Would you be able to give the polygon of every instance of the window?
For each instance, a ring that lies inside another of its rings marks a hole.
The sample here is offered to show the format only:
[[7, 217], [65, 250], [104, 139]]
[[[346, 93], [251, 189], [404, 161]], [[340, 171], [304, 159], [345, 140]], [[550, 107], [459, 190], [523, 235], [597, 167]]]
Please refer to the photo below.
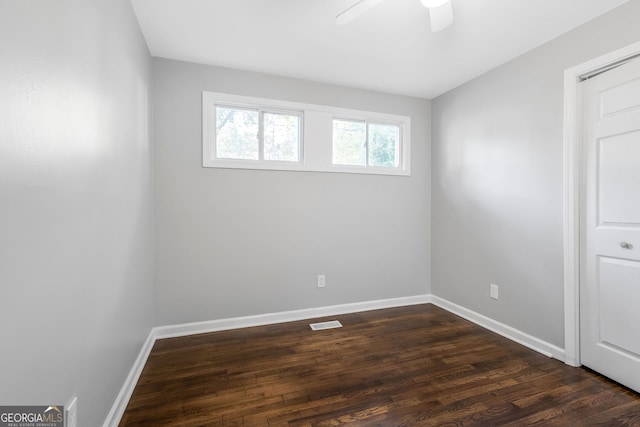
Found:
[[372, 123], [368, 125], [368, 165], [380, 167], [398, 167], [400, 154], [399, 150], [400, 134], [400, 126], [391, 124]]
[[216, 116], [216, 139], [215, 143], [216, 151], [216, 158], [225, 159], [232, 159], [255, 160], [259, 160], [259, 115], [257, 110], [235, 108], [229, 107], [216, 106], [215, 110]]
[[410, 172], [410, 117], [278, 100], [208, 92], [203, 92], [203, 166], [217, 168], [283, 170], [376, 174], [409, 176]]
[[301, 116], [297, 114], [266, 112], [263, 115], [264, 156], [265, 160], [292, 161], [300, 161], [300, 138], [301, 134], [300, 130]]
[[366, 166], [366, 123], [357, 121], [339, 120], [334, 119], [333, 124], [333, 164], [362, 166]]
[[400, 126], [393, 124], [370, 123], [345, 119], [333, 119], [333, 164], [341, 165], [395, 168], [399, 167], [400, 149]]
[[259, 108], [251, 108], [219, 105], [215, 105], [215, 159], [241, 160], [292, 161], [296, 162], [300, 160], [300, 134], [301, 114], [294, 112], [276, 112], [264, 111]]

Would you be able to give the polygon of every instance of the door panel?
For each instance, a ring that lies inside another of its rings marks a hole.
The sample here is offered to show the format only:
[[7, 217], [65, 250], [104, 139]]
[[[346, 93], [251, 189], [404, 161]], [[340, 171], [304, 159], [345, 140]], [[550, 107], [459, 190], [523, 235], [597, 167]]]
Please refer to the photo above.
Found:
[[636, 79], [619, 86], [602, 91], [600, 95], [601, 99], [600, 105], [601, 107], [601, 118], [629, 109], [639, 106], [640, 92], [640, 79]]
[[628, 196], [634, 193], [640, 184], [640, 131], [636, 131], [601, 139], [599, 143], [599, 152], [597, 168], [598, 182], [598, 200], [599, 224], [610, 224], [617, 223], [627, 224], [638, 223], [640, 219], [640, 198]]
[[584, 107], [584, 136], [583, 140], [584, 172], [582, 193], [583, 207], [581, 218], [580, 331], [580, 357], [583, 364], [640, 392], [640, 59], [629, 63], [593, 78], [583, 83]]
[[600, 257], [599, 276], [598, 280], [600, 297], [600, 334], [599, 341], [603, 344], [611, 346], [623, 351], [630, 357], [640, 354], [640, 341], [638, 337], [638, 325], [640, 325], [640, 299], [640, 262], [623, 260], [612, 258]]

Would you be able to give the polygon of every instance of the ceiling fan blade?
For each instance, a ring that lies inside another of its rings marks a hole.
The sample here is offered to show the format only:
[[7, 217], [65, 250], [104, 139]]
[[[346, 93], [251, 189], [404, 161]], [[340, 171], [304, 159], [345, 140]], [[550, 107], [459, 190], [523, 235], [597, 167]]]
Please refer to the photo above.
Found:
[[437, 32], [443, 30], [453, 23], [453, 13], [451, 0], [447, 2], [440, 6], [429, 8], [429, 12], [431, 27], [432, 32]]
[[359, 1], [339, 14], [338, 14], [336, 18], [336, 22], [341, 25], [347, 24], [375, 6], [383, 0], [359, 0]]

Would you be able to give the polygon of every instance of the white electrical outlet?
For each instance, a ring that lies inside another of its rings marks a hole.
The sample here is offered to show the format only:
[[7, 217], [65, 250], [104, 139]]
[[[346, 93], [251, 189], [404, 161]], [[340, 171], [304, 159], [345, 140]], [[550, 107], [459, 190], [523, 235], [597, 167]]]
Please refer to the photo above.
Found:
[[492, 284], [490, 284], [490, 298], [497, 300], [499, 299], [499, 289], [498, 285]]
[[78, 427], [77, 414], [77, 396], [73, 396], [69, 403], [64, 407], [65, 417], [64, 416], [65, 423], [65, 427]]
[[318, 280], [317, 284], [318, 288], [324, 288], [326, 285], [326, 280], [325, 275], [318, 275]]

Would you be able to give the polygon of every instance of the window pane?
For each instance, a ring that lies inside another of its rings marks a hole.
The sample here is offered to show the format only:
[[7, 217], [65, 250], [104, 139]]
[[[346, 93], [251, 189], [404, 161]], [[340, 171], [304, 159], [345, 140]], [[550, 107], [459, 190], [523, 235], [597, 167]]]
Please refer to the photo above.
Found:
[[300, 159], [299, 153], [300, 139], [300, 117], [297, 115], [265, 112], [263, 116], [264, 124], [264, 160], [297, 161]]
[[366, 126], [365, 122], [361, 122], [342, 120], [333, 120], [333, 164], [366, 166]]
[[257, 110], [243, 109], [238, 109], [226, 107], [216, 107], [216, 157], [224, 159], [234, 159], [255, 160], [259, 160], [259, 144], [258, 140], [259, 114]]
[[398, 167], [399, 163], [399, 144], [400, 134], [398, 125], [374, 124], [369, 124], [368, 163], [369, 166], [388, 167]]

